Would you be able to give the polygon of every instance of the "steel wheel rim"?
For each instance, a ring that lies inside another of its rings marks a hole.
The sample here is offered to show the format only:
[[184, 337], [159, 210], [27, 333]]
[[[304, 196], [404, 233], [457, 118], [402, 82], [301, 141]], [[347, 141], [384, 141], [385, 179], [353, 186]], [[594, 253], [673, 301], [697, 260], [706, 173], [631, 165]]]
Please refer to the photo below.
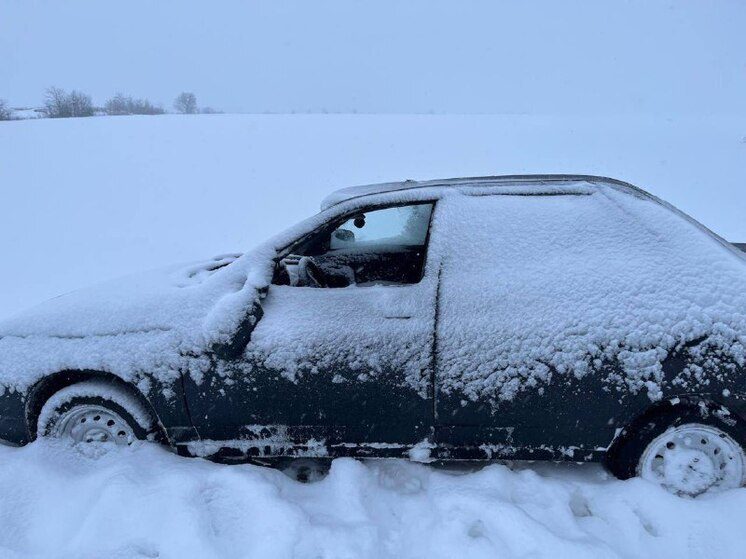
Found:
[[711, 426], [691, 423], [671, 428], [654, 439], [648, 446], [642, 456], [638, 468], [638, 474], [645, 479], [658, 483], [675, 494], [694, 496], [710, 491], [717, 491], [740, 487], [744, 481], [744, 452], [740, 445], [724, 431]]
[[126, 446], [132, 443], [136, 438], [134, 431], [127, 421], [115, 412], [102, 406], [92, 405], [78, 405], [63, 413], [55, 424], [51, 434], [55, 437], [69, 440], [76, 443], [112, 442], [120, 446]]

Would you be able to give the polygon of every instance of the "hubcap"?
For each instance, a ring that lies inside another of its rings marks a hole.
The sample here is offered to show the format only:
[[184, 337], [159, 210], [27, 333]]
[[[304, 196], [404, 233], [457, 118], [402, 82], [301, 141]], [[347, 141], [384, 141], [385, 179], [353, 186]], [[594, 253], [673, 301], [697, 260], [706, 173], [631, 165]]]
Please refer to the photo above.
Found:
[[136, 438], [134, 432], [130, 425], [116, 413], [104, 407], [92, 405], [82, 405], [74, 407], [63, 414], [56, 423], [51, 434], [58, 438], [63, 438], [71, 440], [76, 443], [85, 442], [89, 443], [96, 442], [112, 442], [118, 445], [130, 445]]
[[653, 440], [642, 455], [637, 472], [641, 477], [660, 484], [673, 493], [692, 496], [698, 495], [710, 490], [719, 490], [740, 487], [744, 480], [744, 454], [739, 444], [726, 433], [717, 428], [700, 424], [685, 424], [668, 430]]

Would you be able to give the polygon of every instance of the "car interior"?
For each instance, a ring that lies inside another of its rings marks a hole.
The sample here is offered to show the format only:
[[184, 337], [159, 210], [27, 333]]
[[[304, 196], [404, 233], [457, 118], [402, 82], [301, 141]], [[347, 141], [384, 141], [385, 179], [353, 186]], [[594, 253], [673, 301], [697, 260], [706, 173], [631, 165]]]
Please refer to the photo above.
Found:
[[392, 206], [346, 216], [325, 226], [305, 237], [287, 249], [278, 262], [272, 284], [302, 287], [335, 288], [354, 286], [413, 284], [420, 281], [423, 273], [430, 222], [434, 202]]

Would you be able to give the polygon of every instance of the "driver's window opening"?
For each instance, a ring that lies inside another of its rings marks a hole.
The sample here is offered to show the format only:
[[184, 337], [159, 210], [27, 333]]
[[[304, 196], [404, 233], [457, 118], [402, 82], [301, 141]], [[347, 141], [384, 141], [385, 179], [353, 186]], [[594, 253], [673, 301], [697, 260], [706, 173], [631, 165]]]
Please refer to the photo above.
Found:
[[348, 215], [343, 222], [335, 222], [300, 241], [290, 248], [286, 256], [278, 262], [273, 283], [282, 285], [335, 288], [353, 286], [388, 285], [410, 284], [419, 282], [422, 277], [433, 202], [396, 206]]

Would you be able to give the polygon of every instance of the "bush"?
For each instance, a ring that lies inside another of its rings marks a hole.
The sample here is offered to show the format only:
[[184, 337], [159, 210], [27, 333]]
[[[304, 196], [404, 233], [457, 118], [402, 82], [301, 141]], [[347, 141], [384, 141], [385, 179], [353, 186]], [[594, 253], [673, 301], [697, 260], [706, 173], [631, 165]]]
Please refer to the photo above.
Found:
[[223, 111], [218, 110], [208, 106], [209, 107], [202, 107], [199, 112], [202, 114], [223, 114]]
[[174, 107], [177, 112], [184, 114], [197, 114], [197, 102], [195, 94], [190, 92], [183, 92], [177, 96], [174, 102]]
[[52, 118], [85, 117], [92, 116], [95, 110], [90, 96], [76, 90], [72, 90], [69, 94], [60, 88], [54, 87], [50, 87], [46, 92], [43, 112], [47, 117]]
[[11, 120], [12, 116], [12, 112], [8, 106], [5, 100], [0, 99], [0, 121]]
[[107, 115], [153, 115], [164, 114], [165, 111], [160, 107], [154, 105], [146, 99], [135, 99], [130, 96], [126, 96], [120, 93], [118, 93], [106, 102], [104, 109]]

